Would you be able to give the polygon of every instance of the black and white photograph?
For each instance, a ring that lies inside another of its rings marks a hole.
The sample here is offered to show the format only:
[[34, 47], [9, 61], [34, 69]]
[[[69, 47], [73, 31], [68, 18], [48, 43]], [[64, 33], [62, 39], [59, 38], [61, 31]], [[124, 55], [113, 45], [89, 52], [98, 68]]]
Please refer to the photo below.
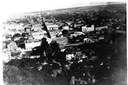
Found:
[[29, 0], [17, 1], [11, 4], [11, 0], [7, 4], [8, 8], [3, 8], [5, 13], [5, 17], [3, 17], [2, 25], [1, 29], [2, 38], [1, 36], [2, 44], [2, 54], [1, 58], [2, 62], [2, 79], [3, 85], [127, 85], [127, 3], [122, 1], [123, 2], [113, 1], [103, 1], [101, 2], [95, 1], [73, 0], [45, 0], [46, 2], [39, 0]]

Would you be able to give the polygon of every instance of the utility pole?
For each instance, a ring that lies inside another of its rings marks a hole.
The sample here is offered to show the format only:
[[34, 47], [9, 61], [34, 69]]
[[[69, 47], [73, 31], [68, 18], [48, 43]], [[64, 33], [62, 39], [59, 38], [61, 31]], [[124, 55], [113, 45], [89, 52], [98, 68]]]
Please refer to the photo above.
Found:
[[47, 33], [48, 38], [51, 38], [51, 36], [48, 30], [43, 18], [42, 13], [41, 16], [41, 20], [42, 30], [45, 30]]

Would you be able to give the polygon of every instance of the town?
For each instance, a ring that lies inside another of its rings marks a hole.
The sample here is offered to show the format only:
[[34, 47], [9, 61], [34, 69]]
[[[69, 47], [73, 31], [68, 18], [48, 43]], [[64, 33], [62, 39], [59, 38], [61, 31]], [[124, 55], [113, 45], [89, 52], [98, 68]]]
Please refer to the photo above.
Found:
[[[27, 84], [36, 85], [127, 85], [125, 78], [128, 76], [124, 76], [127, 74], [126, 67], [126, 8], [126, 4], [109, 4], [111, 5], [96, 6], [88, 8], [89, 11], [84, 11], [87, 7], [82, 7], [66, 9], [61, 9], [52, 11], [38, 12], [28, 13], [28, 15], [24, 15], [20, 18], [18, 17], [9, 20], [3, 23], [3, 28], [4, 32], [2, 36], [2, 42], [3, 46], [2, 49], [3, 55], [3, 59], [2, 57], [4, 68], [4, 72], [3, 76], [4, 81], [9, 83], [6, 85], [11, 85], [11, 83], [17, 82], [17, 85], [29, 85]], [[15, 73], [9, 73], [13, 68]], [[34, 77], [31, 80], [30, 77]]]

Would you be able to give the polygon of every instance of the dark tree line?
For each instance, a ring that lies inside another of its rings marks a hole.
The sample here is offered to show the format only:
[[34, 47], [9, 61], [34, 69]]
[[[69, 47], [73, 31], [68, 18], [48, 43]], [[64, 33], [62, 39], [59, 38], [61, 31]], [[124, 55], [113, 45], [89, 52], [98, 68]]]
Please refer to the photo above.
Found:
[[60, 21], [74, 21], [72, 22], [84, 21], [84, 24], [94, 24], [95, 26], [99, 26], [106, 25], [110, 23], [116, 26], [120, 26], [126, 28], [126, 5], [107, 5], [107, 6], [100, 10], [99, 8], [97, 12], [97, 10], [93, 10], [82, 12], [67, 13], [63, 14], [49, 15], [52, 16], [57, 20]]

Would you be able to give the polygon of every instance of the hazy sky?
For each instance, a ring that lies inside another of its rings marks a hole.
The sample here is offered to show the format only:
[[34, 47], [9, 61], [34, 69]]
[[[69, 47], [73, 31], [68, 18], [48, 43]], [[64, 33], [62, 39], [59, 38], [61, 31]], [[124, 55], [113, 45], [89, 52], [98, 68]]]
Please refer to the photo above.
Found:
[[[100, 4], [105, 4], [105, 2], [112, 1], [110, 2], [114, 1], [115, 3], [115, 0], [90, 0], [91, 1], [87, 0], [3, 0], [1, 4], [3, 5], [2, 11], [6, 13], [15, 13], [30, 12], [35, 11], [48, 10], [62, 8], [67, 8], [77, 6], [84, 6], [93, 5]], [[125, 1], [123, 0], [117, 0], [120, 1]], [[104, 3], [102, 2], [104, 1]]]
[[[6, 18], [12, 15], [12, 14], [16, 14], [19, 13], [17, 14], [28, 12], [40, 11], [47, 10], [57, 9], [66, 8], [74, 7], [83, 6], [98, 5], [102, 4], [102, 5], [106, 4], [105, 2], [114, 2], [118, 0], [106, 0], [103, 2], [103, 0], [3, 0], [2, 3], [0, 3], [1, 8], [0, 6], [2, 17], [2, 18]], [[117, 1], [119, 2], [123, 2], [121, 1], [125, 2], [127, 0], [119, 0]]]

